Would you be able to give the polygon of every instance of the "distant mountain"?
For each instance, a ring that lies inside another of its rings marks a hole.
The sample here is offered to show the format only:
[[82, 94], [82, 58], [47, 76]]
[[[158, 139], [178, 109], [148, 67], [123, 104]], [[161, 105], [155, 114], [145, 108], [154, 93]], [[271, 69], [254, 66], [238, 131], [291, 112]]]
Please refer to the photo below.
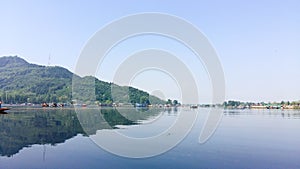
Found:
[[[83, 84], [90, 82], [91, 78], [95, 81], [95, 94], [96, 98], [91, 100], [101, 103], [110, 104], [113, 102], [123, 102], [127, 101], [133, 104], [138, 103], [149, 103], [150, 99], [152, 104], [163, 103], [165, 102], [160, 99], [150, 95], [146, 92], [130, 87], [128, 88], [105, 82], [93, 77], [84, 77], [82, 78], [74, 74], [65, 68], [57, 66], [42, 66], [34, 64], [31, 64], [19, 57], [15, 56], [10, 56], [6, 57], [0, 57], [0, 99], [6, 103], [23, 103], [28, 102], [32, 103], [55, 102], [63, 102], [61, 103], [71, 102], [72, 98], [72, 81], [73, 76]], [[117, 97], [111, 97], [111, 87], [116, 87], [116, 89], [120, 91]], [[83, 88], [77, 96], [84, 96], [88, 89]], [[126, 100], [124, 94], [123, 96], [125, 90], [129, 91], [128, 95], [129, 99]], [[82, 101], [87, 102], [91, 101], [87, 95]]]

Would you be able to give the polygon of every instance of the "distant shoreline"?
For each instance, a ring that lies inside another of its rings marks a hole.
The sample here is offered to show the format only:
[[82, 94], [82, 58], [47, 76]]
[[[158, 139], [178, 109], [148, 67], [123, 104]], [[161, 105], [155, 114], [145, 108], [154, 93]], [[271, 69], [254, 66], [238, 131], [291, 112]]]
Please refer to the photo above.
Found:
[[167, 107], [160, 107], [156, 106], [144, 107], [124, 106], [113, 107], [107, 106], [103, 106], [89, 105], [85, 107], [70, 105], [72, 106], [58, 107], [41, 107], [43, 106], [37, 104], [35, 105], [27, 105], [9, 104], [5, 104], [1, 106], [4, 107], [8, 107], [14, 109], [38, 110], [56, 110], [60, 109], [65, 110], [74, 110], [79, 109], [77, 110], [92, 109], [96, 110], [103, 109], [161, 109], [184, 108], [196, 109], [207, 108], [222, 108], [225, 110], [300, 110], [300, 107], [296, 106], [275, 106], [271, 107], [267, 106], [249, 106], [251, 107], [244, 106], [238, 105], [240, 106], [225, 106], [218, 104], [219, 105], [210, 104], [212, 105], [207, 104], [203, 105], [199, 104], [196, 108], [191, 107], [190, 105], [186, 105]]

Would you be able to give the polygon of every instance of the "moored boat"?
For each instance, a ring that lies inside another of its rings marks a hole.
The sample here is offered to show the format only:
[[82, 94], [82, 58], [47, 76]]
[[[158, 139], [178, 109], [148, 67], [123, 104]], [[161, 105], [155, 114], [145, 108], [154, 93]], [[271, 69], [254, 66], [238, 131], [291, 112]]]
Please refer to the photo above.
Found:
[[9, 110], [9, 108], [3, 107], [4, 108], [0, 108], [0, 112], [5, 112], [3, 111]]
[[198, 107], [198, 105], [191, 105], [190, 108], [195, 109], [199, 108]]

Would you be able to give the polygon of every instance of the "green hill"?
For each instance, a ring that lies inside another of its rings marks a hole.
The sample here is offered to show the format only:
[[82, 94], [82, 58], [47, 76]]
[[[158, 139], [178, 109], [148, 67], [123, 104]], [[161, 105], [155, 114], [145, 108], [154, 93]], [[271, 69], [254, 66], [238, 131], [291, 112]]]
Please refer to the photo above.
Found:
[[[82, 78], [73, 74], [73, 73], [62, 67], [54, 66], [42, 66], [34, 64], [31, 64], [19, 57], [15, 56], [10, 56], [8, 57], [0, 57], [0, 99], [6, 103], [23, 103], [28, 102], [32, 103], [55, 102], [60, 102], [62, 103], [71, 102], [72, 98], [72, 80], [74, 76], [84, 87], [84, 84], [90, 82], [91, 78], [95, 81], [95, 94], [96, 98], [90, 100], [102, 103], [122, 102], [139, 103], [149, 103], [150, 99], [152, 104], [165, 103], [157, 97], [151, 96], [146, 92], [130, 87], [128, 88], [115, 85], [111, 83], [101, 81], [94, 77], [84, 77]], [[112, 98], [111, 91], [111, 87], [115, 87], [120, 93], [113, 94], [118, 96]], [[78, 96], [84, 96], [88, 89], [82, 88], [81, 93], [77, 93]], [[129, 91], [128, 95], [129, 99], [125, 99], [124, 91]], [[90, 101], [87, 95], [82, 101], [88, 102]]]

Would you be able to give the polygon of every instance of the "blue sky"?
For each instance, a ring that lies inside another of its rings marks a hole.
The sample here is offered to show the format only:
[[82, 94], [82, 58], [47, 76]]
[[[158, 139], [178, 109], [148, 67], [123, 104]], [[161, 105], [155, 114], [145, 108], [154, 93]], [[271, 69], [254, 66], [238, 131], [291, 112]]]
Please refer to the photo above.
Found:
[[[93, 34], [110, 22], [124, 16], [144, 12], [160, 12], [178, 16], [193, 24], [205, 34], [216, 50], [223, 67], [226, 83], [226, 99], [232, 99], [246, 101], [267, 101], [300, 100], [300, 46], [300, 1], [187, 1], [154, 1], [127, 0], [121, 1], [42, 1], [29, 1], [0, 0], [0, 56], [17, 55], [33, 63], [47, 65], [51, 54], [50, 65], [60, 65], [73, 71], [81, 51], [84, 46]], [[134, 40], [129, 40], [122, 49], [122, 45], [107, 56], [102, 69], [108, 73], [97, 74], [97, 76], [107, 81], [111, 80], [111, 67], [117, 67], [119, 63], [115, 65], [109, 64], [118, 61], [116, 55], [127, 55], [133, 51], [138, 49], [157, 46], [156, 37], [141, 37]], [[205, 74], [205, 70], [201, 70], [199, 74], [195, 76], [200, 87], [199, 91], [204, 94], [200, 101], [205, 102], [210, 99], [210, 89], [208, 79]], [[175, 42], [163, 39], [159, 42], [160, 47], [179, 53], [184, 53], [185, 49]], [[146, 76], [140, 76], [135, 79], [133, 85], [150, 92], [155, 90], [142, 83]], [[175, 98], [179, 97], [178, 92], [172, 94], [172, 90], [177, 91], [171, 87], [170, 91], [165, 91], [166, 97]], [[197, 66], [185, 59], [186, 64], [192, 69]], [[162, 91], [169, 86], [161, 84]], [[171, 79], [164, 82], [167, 84], [171, 83]], [[164, 74], [156, 77], [165, 78]]]

